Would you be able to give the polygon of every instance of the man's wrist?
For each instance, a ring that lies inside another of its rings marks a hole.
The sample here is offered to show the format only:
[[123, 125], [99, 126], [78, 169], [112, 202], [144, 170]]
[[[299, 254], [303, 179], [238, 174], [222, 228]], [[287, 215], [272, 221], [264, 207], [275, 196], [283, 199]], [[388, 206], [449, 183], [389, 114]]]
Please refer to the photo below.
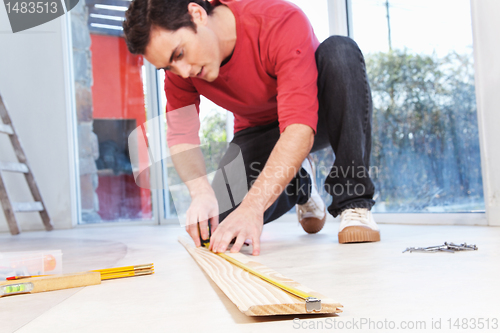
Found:
[[190, 181], [189, 184], [186, 184], [188, 187], [190, 195], [192, 198], [200, 195], [207, 195], [207, 194], [216, 196], [215, 195], [215, 194], [207, 179], [203, 177], [205, 179], [200, 178], [195, 180]]
[[266, 203], [262, 200], [262, 196], [254, 196], [251, 190], [245, 197], [242, 201], [240, 205], [244, 207], [263, 214], [265, 211], [266, 207]]

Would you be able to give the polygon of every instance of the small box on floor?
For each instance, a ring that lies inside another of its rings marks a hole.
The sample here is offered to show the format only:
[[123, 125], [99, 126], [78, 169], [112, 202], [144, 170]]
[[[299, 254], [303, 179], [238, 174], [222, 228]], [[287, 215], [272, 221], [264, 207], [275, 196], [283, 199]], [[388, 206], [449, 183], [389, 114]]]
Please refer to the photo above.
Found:
[[62, 254], [61, 250], [44, 250], [40, 251], [10, 252], [0, 252], [0, 280], [4, 280], [8, 277], [17, 276], [27, 276], [51, 274], [62, 274]]

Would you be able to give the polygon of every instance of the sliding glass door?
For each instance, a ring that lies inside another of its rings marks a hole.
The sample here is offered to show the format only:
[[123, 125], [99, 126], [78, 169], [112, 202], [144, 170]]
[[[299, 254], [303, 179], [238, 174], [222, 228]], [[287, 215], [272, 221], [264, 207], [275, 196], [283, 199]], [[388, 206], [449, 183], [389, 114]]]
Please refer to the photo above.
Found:
[[351, 0], [351, 36], [358, 44], [364, 54], [374, 102], [372, 164], [377, 170], [373, 175], [377, 191], [377, 204], [373, 210], [377, 212], [472, 212], [484, 211], [484, 205], [475, 95], [470, 0]]
[[153, 220], [153, 208], [151, 190], [138, 187], [135, 183], [129, 156], [128, 137], [135, 128], [146, 122], [144, 79], [144, 66], [142, 57], [128, 52], [121, 28], [124, 12], [130, 1], [100, 1], [80, 1], [76, 8], [71, 11], [73, 54], [78, 140], [80, 199], [81, 223], [90, 223]]

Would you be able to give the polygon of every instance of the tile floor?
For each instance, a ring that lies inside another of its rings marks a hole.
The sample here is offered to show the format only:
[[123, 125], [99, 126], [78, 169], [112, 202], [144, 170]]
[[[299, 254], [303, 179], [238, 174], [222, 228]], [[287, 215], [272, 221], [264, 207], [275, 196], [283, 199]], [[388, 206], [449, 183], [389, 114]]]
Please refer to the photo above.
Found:
[[[186, 231], [176, 226], [132, 226], [79, 228], [49, 232], [28, 232], [15, 236], [0, 233], [0, 251], [61, 249], [63, 253], [63, 269], [65, 273], [154, 262], [156, 273], [151, 276], [105, 281], [100, 285], [29, 295], [19, 295], [0, 299], [0, 332], [38, 333], [101, 332], [291, 332], [309, 329], [345, 331], [399, 331], [405, 326], [419, 332], [464, 331], [465, 323], [470, 327], [481, 322], [492, 331], [500, 331], [500, 228], [473, 226], [451, 226], [381, 225], [382, 241], [377, 243], [340, 245], [336, 238], [338, 222], [331, 219], [319, 234], [309, 236], [303, 232], [293, 216], [287, 216], [264, 227], [259, 261], [279, 272], [344, 304], [344, 312], [337, 316], [314, 316], [253, 318], [242, 315], [199, 267], [176, 239]], [[477, 244], [479, 251], [456, 253], [401, 253], [406, 247], [438, 245], [446, 242]], [[460, 318], [460, 329], [454, 326]]]

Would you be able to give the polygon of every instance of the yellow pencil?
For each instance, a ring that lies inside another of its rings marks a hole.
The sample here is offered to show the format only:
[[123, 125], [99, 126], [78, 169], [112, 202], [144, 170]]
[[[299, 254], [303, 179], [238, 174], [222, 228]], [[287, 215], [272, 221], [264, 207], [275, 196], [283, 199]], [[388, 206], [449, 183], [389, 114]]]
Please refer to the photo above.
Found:
[[142, 265], [128, 266], [113, 268], [97, 270], [91, 270], [94, 272], [107, 273], [111, 273], [129, 271], [133, 271], [141, 269], [148, 269], [153, 268], [153, 264], [146, 264]]
[[115, 279], [118, 278], [130, 277], [144, 275], [154, 274], [154, 270], [142, 270], [144, 271], [139, 271], [135, 272], [133, 271], [114, 273], [110, 273], [102, 275], [101, 276], [101, 280]]
[[[101, 279], [109, 279], [123, 277], [142, 275], [149, 274], [154, 274], [154, 264], [150, 264], [138, 265], [132, 266], [128, 266], [113, 268], [97, 270], [93, 270], [90, 272], [97, 272], [101, 273]], [[5, 280], [18, 280], [26, 278], [30, 278], [48, 276], [50, 275], [34, 275], [32, 276], [17, 276], [9, 277]], [[143, 273], [147, 271], [149, 273]]]

